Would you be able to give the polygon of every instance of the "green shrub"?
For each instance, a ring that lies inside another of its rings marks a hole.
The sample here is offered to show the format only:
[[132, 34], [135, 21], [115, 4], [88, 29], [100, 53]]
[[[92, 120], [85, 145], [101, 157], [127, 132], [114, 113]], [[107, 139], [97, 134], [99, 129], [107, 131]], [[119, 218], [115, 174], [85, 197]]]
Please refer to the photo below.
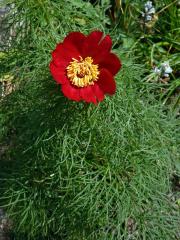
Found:
[[[85, 239], [89, 240], [141, 239], [176, 239], [178, 232], [178, 223], [177, 204], [168, 198], [168, 194], [171, 190], [170, 178], [173, 172], [175, 163], [178, 158], [176, 124], [176, 120], [170, 112], [168, 116], [142, 81], [143, 65], [134, 64], [133, 59], [128, 59], [121, 49], [117, 47], [116, 52], [122, 59], [123, 67], [116, 79], [117, 85], [117, 92], [115, 96], [109, 97], [97, 106], [69, 101], [61, 94], [60, 87], [56, 85], [49, 72], [48, 66], [50, 59], [50, 54], [56, 43], [62, 39], [69, 30], [80, 30], [86, 33], [95, 28], [104, 29], [106, 22], [103, 17], [105, 6], [93, 8], [89, 3], [78, 1], [63, 1], [30, 1], [25, 2], [17, 1], [16, 5], [19, 10], [18, 18], [26, 19], [28, 24], [25, 28], [27, 33], [19, 32], [2, 63], [2, 72], [6, 73], [9, 69], [7, 62], [11, 62], [16, 85], [16, 90], [1, 101], [1, 118], [0, 125], [2, 146], [8, 147], [1, 157], [1, 203], [5, 208], [13, 222], [13, 234], [16, 239], [65, 239], [74, 240]], [[77, 13], [82, 17], [81, 24], [74, 21]]]

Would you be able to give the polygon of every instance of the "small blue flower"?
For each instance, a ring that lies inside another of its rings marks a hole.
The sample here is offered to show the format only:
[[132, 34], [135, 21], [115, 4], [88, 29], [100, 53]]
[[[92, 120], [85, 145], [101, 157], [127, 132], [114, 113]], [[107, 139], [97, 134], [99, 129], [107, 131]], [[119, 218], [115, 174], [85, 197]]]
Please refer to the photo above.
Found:
[[144, 6], [144, 12], [142, 13], [142, 17], [144, 17], [146, 23], [147, 22], [152, 21], [153, 17], [155, 13], [155, 8], [152, 4], [152, 1], [147, 1]]
[[172, 71], [174, 70], [170, 67], [169, 62], [170, 61], [166, 61], [162, 63], [158, 69], [158, 67], [154, 67], [153, 72], [161, 77], [166, 78], [168, 78], [170, 73], [174, 72]]
[[163, 72], [164, 74], [168, 74], [172, 73], [173, 70], [172, 69], [170, 66], [168, 61], [167, 61], [161, 64], [162, 73]]

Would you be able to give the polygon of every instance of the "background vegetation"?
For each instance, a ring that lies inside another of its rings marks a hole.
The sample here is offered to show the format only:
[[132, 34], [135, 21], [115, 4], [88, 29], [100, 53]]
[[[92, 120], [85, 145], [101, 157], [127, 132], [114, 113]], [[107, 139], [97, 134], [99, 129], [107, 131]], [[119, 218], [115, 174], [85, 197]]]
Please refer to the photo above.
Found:
[[[145, 1], [99, 1], [31, 0], [25, 1], [4, 1], [12, 8], [3, 19], [3, 39], [1, 47], [1, 82], [6, 81], [12, 87], [5, 90], [1, 99], [0, 126], [0, 165], [1, 193], [0, 204], [6, 211], [12, 222], [8, 230], [12, 239], [51, 239], [84, 240], [155, 239], [179, 239], [178, 224], [180, 220], [179, 215], [179, 136], [178, 105], [179, 101], [178, 54], [179, 46], [178, 17], [179, 5], [178, 1], [163, 0], [154, 2], [158, 17], [147, 25], [142, 17]], [[69, 101], [61, 94], [60, 87], [56, 85], [49, 72], [50, 53], [69, 31], [80, 31], [86, 34], [95, 29], [99, 29], [110, 34], [113, 40], [113, 49], [121, 59], [124, 66], [116, 78], [117, 86], [117, 94], [96, 106]], [[174, 71], [165, 82], [151, 70], [155, 67], [168, 60]]]

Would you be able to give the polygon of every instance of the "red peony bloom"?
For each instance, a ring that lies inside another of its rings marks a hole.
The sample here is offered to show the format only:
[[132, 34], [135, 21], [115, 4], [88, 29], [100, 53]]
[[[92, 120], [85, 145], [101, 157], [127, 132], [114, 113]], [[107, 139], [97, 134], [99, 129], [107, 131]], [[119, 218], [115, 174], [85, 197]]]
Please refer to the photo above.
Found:
[[62, 84], [62, 91], [65, 96], [70, 99], [77, 101], [83, 100], [89, 103], [91, 102], [95, 104], [100, 101], [104, 100], [104, 95], [107, 94], [113, 95], [116, 90], [116, 84], [114, 79], [114, 75], [118, 72], [121, 67], [121, 62], [115, 54], [110, 52], [111, 51], [112, 43], [111, 39], [109, 35], [103, 36], [103, 33], [99, 31], [95, 31], [86, 36], [79, 32], [73, 32], [69, 33], [62, 43], [59, 43], [56, 48], [52, 53], [52, 60], [50, 64], [50, 70], [52, 75], [58, 84]]

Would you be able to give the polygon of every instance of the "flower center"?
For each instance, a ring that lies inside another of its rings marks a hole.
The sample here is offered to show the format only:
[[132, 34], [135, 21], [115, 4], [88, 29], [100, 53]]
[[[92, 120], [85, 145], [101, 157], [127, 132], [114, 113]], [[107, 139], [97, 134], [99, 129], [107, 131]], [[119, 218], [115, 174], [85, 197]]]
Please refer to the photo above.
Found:
[[99, 72], [97, 64], [93, 64], [93, 59], [90, 57], [86, 57], [84, 60], [81, 56], [79, 60], [72, 58], [72, 60], [66, 69], [67, 69], [67, 75], [72, 84], [78, 87], [85, 87], [90, 85], [94, 85], [94, 82], [98, 80], [98, 76], [100, 72]]

